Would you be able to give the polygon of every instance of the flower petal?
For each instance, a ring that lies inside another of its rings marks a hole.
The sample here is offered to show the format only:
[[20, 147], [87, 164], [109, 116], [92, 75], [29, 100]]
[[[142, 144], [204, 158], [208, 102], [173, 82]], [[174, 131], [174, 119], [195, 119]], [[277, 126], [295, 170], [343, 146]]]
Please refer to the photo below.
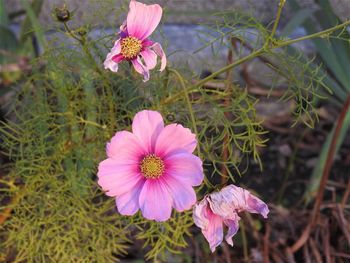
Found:
[[111, 140], [107, 145], [106, 150], [108, 157], [114, 159], [116, 163], [124, 164], [138, 164], [141, 157], [146, 153], [147, 149], [143, 148], [142, 145], [138, 139], [133, 133], [126, 131], [122, 131], [116, 133]]
[[228, 227], [228, 230], [225, 236], [225, 239], [228, 244], [232, 246], [233, 246], [233, 243], [232, 238], [237, 232], [239, 228], [239, 219], [240, 219], [238, 215], [237, 214], [237, 218], [233, 220], [229, 219], [224, 220], [224, 224]]
[[127, 24], [128, 34], [141, 40], [143, 40], [152, 34], [158, 25], [161, 19], [162, 13], [162, 8], [158, 4], [152, 5], [148, 5], [132, 0], [131, 1], [129, 7], [130, 9], [127, 18]]
[[116, 203], [119, 213], [123, 215], [134, 215], [139, 209], [139, 196], [143, 186], [145, 182], [145, 180], [139, 180], [137, 184], [129, 191], [121, 195], [116, 198]]
[[156, 111], [145, 110], [138, 112], [135, 116], [133, 120], [132, 127], [133, 132], [136, 136], [142, 143], [145, 149], [146, 149], [150, 152], [152, 152], [154, 148], [155, 142], [159, 134], [164, 127], [163, 119], [160, 113]]
[[209, 221], [207, 217], [206, 216], [206, 210], [208, 206], [209, 205], [207, 200], [205, 196], [202, 200], [196, 204], [195, 205], [193, 208], [193, 218], [195, 225], [202, 229], [206, 228], [209, 223]]
[[196, 195], [194, 190], [189, 184], [185, 184], [175, 178], [174, 177], [165, 175], [162, 179], [164, 180], [164, 183], [172, 197], [173, 202], [173, 206], [177, 211], [181, 212], [190, 209], [196, 202]]
[[260, 213], [266, 219], [269, 212], [269, 210], [266, 204], [258, 198], [253, 195], [248, 191], [242, 188], [232, 185], [228, 186], [224, 187], [221, 191], [210, 194], [210, 205], [213, 212], [221, 216], [226, 219], [230, 219], [236, 215], [234, 214], [243, 211], [247, 211], [251, 213]]
[[143, 64], [139, 56], [135, 57], [137, 58], [131, 60], [132, 63], [135, 70], [139, 73], [143, 75], [143, 82], [149, 81], [150, 75], [148, 68], [144, 65]]
[[163, 71], [165, 68], [167, 63], [167, 59], [165, 54], [163, 50], [161, 45], [159, 43], [155, 42], [151, 47], [151, 49], [153, 49], [157, 55], [161, 58], [161, 64], [160, 71]]
[[215, 214], [211, 211], [209, 205], [206, 209], [206, 216], [208, 219], [209, 223], [205, 229], [201, 229], [203, 234], [207, 240], [210, 246], [211, 251], [214, 252], [217, 246], [218, 246], [222, 243], [223, 239], [223, 221], [221, 217]]
[[137, 165], [122, 165], [113, 159], [109, 158], [99, 164], [97, 176], [98, 176], [98, 183], [106, 193], [106, 195], [111, 196], [119, 196], [129, 191], [143, 178], [140, 174], [138, 170], [139, 169]]
[[156, 66], [157, 62], [157, 56], [155, 52], [149, 49], [144, 49], [141, 53], [142, 58], [143, 58], [147, 68], [149, 70], [153, 69]]
[[113, 58], [118, 55], [120, 54], [121, 50], [120, 39], [118, 39], [115, 43], [113, 48], [111, 50], [107, 55], [106, 60], [105, 58], [104, 65], [105, 69], [109, 69], [114, 72], [117, 72], [118, 70], [118, 62], [114, 61]]
[[190, 129], [186, 128], [179, 124], [170, 124], [165, 127], [161, 132], [156, 142], [155, 150], [157, 154], [160, 154], [164, 157], [170, 154], [180, 150], [184, 150], [190, 153], [192, 153], [196, 147], [197, 143], [196, 136], [192, 133]]
[[144, 217], [151, 220], [155, 220], [159, 222], [168, 220], [171, 216], [172, 204], [172, 199], [165, 186], [161, 179], [148, 179], [145, 183], [141, 191], [139, 199], [140, 208]]
[[181, 152], [176, 154], [170, 155], [164, 160], [166, 169], [167, 176], [168, 175], [184, 183], [184, 184], [188, 184], [192, 186], [197, 186], [201, 184], [204, 178], [203, 170], [202, 166], [202, 162], [200, 158], [194, 155], [187, 152]]

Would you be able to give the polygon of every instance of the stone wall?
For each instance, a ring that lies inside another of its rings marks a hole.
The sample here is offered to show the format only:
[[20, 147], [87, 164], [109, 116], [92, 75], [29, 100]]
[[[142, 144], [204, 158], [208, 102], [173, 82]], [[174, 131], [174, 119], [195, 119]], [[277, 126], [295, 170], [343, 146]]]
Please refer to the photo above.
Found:
[[[269, 23], [275, 16], [278, 0], [143, 0], [144, 3], [160, 3], [165, 10], [166, 17], [164, 21], [167, 23], [193, 23], [205, 21], [210, 13], [234, 9], [249, 12], [264, 22]], [[52, 22], [51, 10], [56, 6], [61, 6], [66, 3], [70, 10], [75, 10], [75, 23], [80, 24], [90, 23], [95, 24], [106, 20], [118, 22], [122, 19], [119, 15], [122, 10], [126, 11], [129, 0], [44, 0], [44, 4], [40, 19], [44, 25], [50, 26]], [[330, 0], [336, 12], [345, 19], [350, 17], [350, 0]], [[7, 9], [12, 12], [20, 9], [20, 0], [6, 0]], [[313, 4], [315, 0], [298, 0], [301, 5], [313, 8], [318, 8]], [[288, 7], [288, 1], [282, 17], [282, 23], [286, 21], [291, 17], [291, 13]]]

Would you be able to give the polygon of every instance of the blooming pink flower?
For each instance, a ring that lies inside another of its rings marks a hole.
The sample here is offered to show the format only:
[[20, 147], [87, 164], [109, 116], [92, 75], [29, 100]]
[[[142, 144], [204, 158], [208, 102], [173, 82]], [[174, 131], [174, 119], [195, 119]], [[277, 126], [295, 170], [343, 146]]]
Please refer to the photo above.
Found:
[[166, 63], [166, 57], [160, 44], [152, 41], [148, 39], [158, 25], [162, 15], [162, 9], [158, 4], [152, 5], [146, 5], [137, 1], [131, 0], [129, 7], [129, 12], [126, 20], [121, 27], [119, 34], [120, 38], [115, 42], [114, 46], [104, 62], [104, 67], [114, 72], [117, 72], [119, 63], [125, 60], [131, 62], [138, 73], [143, 74], [144, 80], [145, 81], [149, 80], [149, 70], [155, 68], [157, 61], [157, 54], [161, 59], [161, 64], [160, 71], [164, 70]]
[[108, 144], [106, 149], [108, 158], [99, 164], [98, 173], [98, 183], [108, 196], [116, 197], [116, 205], [120, 213], [124, 215], [134, 215], [140, 208], [145, 218], [160, 221], [169, 219], [173, 206], [178, 212], [190, 209], [196, 203], [196, 195], [192, 186], [199, 186], [203, 179], [202, 161], [192, 153], [196, 147], [197, 142], [194, 134], [188, 129], [179, 124], [172, 124], [165, 126], [161, 114], [155, 111], [144, 110], [135, 115], [132, 125], [132, 132], [124, 131], [117, 132]]
[[225, 239], [228, 244], [233, 245], [232, 237], [236, 234], [239, 228], [239, 222], [240, 218], [237, 213], [244, 211], [247, 211], [251, 213], [259, 213], [266, 219], [269, 212], [267, 205], [248, 191], [242, 188], [232, 185], [224, 187], [220, 192], [215, 192], [204, 197], [204, 199], [195, 205], [193, 211], [193, 218], [196, 225], [201, 229], [203, 234], [209, 243], [212, 252], [214, 252], [216, 247], [223, 241], [223, 222], [228, 228], [228, 230]]

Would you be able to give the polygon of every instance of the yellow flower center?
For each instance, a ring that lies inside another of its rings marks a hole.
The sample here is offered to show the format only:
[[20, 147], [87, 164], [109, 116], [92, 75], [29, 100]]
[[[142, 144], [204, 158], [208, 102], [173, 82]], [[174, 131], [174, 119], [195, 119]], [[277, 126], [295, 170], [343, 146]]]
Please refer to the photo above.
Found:
[[134, 37], [126, 37], [121, 40], [121, 53], [125, 58], [129, 59], [133, 58], [139, 54], [142, 48], [141, 40], [138, 39]]
[[145, 156], [140, 165], [140, 167], [141, 171], [144, 177], [148, 179], [156, 179], [160, 177], [163, 174], [164, 170], [164, 163], [160, 158], [153, 154], [152, 154]]

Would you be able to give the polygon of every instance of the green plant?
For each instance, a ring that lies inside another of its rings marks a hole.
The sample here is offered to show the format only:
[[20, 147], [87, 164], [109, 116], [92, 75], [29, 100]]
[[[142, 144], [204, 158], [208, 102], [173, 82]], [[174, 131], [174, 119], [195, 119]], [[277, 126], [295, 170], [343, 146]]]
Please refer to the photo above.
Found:
[[[135, 239], [141, 239], [147, 251], [146, 258], [155, 260], [166, 256], [167, 251], [177, 253], [186, 246], [192, 223], [191, 212], [175, 213], [169, 221], [162, 223], [144, 220], [139, 213], [133, 217], [123, 217], [116, 212], [114, 202], [106, 198], [96, 184], [96, 166], [104, 157], [105, 144], [117, 130], [129, 130], [131, 117], [140, 109], [149, 108], [158, 110], [172, 122], [181, 123], [196, 133], [199, 142], [198, 155], [203, 159], [206, 178], [205, 183], [198, 190], [198, 196], [217, 188], [223, 179], [234, 181], [237, 174], [243, 174], [247, 160], [251, 157], [260, 163], [258, 148], [266, 144], [263, 136], [265, 132], [256, 117], [256, 99], [230, 79], [215, 80], [228, 86], [225, 90], [211, 89], [204, 85], [221, 74], [228, 72], [245, 62], [262, 55], [267, 55], [294, 62], [295, 58], [286, 55], [285, 48], [293, 43], [322, 36], [347, 26], [349, 22], [297, 39], [279, 39], [275, 34], [284, 3], [280, 1], [277, 18], [271, 30], [251, 17], [233, 12], [217, 14], [212, 29], [221, 34], [221, 38], [208, 38], [208, 44], [241, 36], [250, 28], [256, 29], [259, 37], [253, 45], [253, 51], [245, 56], [242, 51], [238, 54], [238, 59], [205, 78], [192, 82], [199, 77], [188, 70], [169, 67], [165, 73], [154, 73], [150, 81], [145, 83], [131, 71], [127, 64], [122, 65], [117, 75], [103, 70], [101, 53], [105, 54], [112, 41], [112, 35], [92, 40], [88, 35], [93, 26], [84, 26], [84, 31], [71, 29], [69, 23], [59, 24], [57, 31], [66, 33], [53, 41], [55, 46], [48, 43], [43, 54], [38, 58], [31, 74], [16, 95], [11, 111], [15, 120], [2, 123], [0, 129], [4, 152], [12, 161], [9, 172], [2, 180], [1, 189], [3, 200], [13, 200], [0, 209], [12, 208], [13, 213], [0, 225], [0, 254], [3, 258], [10, 257], [15, 262], [38, 262], [53, 261], [76, 262], [110, 262], [127, 253], [128, 245]], [[317, 72], [306, 64], [303, 71], [282, 65], [278, 72], [292, 75], [285, 99], [295, 99], [301, 105], [295, 115], [297, 121], [304, 120], [299, 116], [313, 111], [314, 101], [321, 81]], [[305, 78], [312, 84], [302, 89], [298, 82], [298, 78]], [[222, 32], [223, 27], [232, 29]], [[315, 115], [310, 114], [311, 123]], [[74, 40], [74, 47], [68, 40]], [[226, 159], [221, 157], [226, 151]], [[308, 107], [303, 106], [306, 101]]]

